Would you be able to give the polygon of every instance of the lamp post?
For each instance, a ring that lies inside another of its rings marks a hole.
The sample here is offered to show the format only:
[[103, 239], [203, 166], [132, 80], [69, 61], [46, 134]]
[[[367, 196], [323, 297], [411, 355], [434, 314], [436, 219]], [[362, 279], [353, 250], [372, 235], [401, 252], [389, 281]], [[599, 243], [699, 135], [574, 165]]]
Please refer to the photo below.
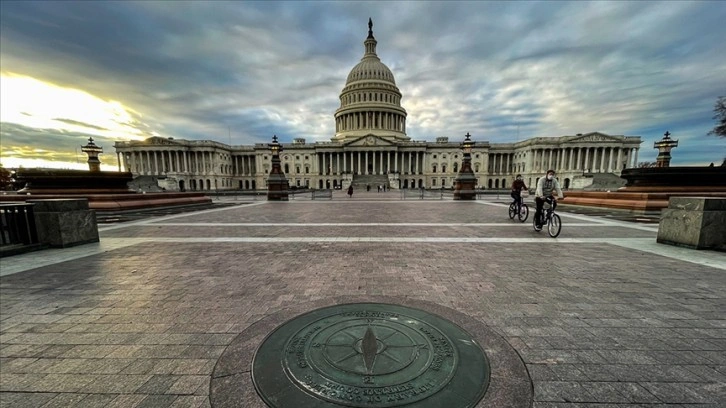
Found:
[[81, 150], [88, 155], [88, 159], [89, 171], [94, 172], [100, 172], [100, 160], [98, 156], [103, 152], [102, 147], [97, 146], [94, 142], [92, 137], [89, 137], [88, 144], [81, 146]]
[[267, 144], [272, 155], [271, 160], [272, 167], [267, 181], [268, 187], [268, 192], [267, 197], [268, 201], [288, 201], [288, 182], [281, 168], [280, 161], [280, 152], [282, 152], [282, 145], [278, 142], [276, 134], [272, 139], [272, 143]]
[[467, 132], [465, 138], [460, 147], [463, 153], [463, 159], [461, 167], [455, 182], [454, 200], [475, 200], [476, 196], [475, 185], [476, 187], [476, 178], [471, 167], [471, 152], [475, 142], [471, 140], [471, 135]]
[[665, 131], [664, 138], [659, 141], [654, 143], [654, 148], [658, 149], [659, 153], [656, 160], [656, 167], [669, 167], [671, 156], [670, 151], [674, 148], [678, 146], [678, 140], [670, 139], [670, 131]]

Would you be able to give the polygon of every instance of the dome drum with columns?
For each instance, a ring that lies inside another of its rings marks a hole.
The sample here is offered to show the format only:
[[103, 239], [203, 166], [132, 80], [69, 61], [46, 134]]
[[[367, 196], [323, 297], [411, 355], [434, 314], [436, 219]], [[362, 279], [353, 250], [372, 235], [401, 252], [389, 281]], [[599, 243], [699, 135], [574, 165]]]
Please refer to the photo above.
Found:
[[[389, 68], [381, 62], [376, 53], [377, 42], [373, 36], [372, 22], [369, 18], [363, 58], [351, 71], [340, 94], [340, 106], [335, 113], [335, 133], [330, 142], [306, 143], [304, 138], [295, 137], [292, 143], [284, 143], [281, 158], [282, 168], [292, 187], [345, 188], [351, 184], [358, 187], [385, 185], [390, 189], [422, 188], [449, 188], [453, 186], [462, 160], [460, 145], [463, 135], [454, 137], [451, 143], [446, 136], [438, 137], [435, 142], [412, 141], [406, 132], [407, 111], [401, 106], [402, 95]], [[529, 187], [549, 169], [555, 169], [565, 188], [580, 188], [585, 186], [584, 173], [611, 173], [617, 175], [626, 167], [636, 167], [641, 138], [637, 136], [610, 135], [598, 132], [570, 136], [552, 137], [537, 137], [514, 143], [491, 143], [477, 140], [472, 153], [472, 166], [480, 188], [509, 188], [516, 174], [522, 174]], [[241, 190], [264, 189], [271, 166], [271, 156], [265, 142], [249, 146], [232, 146], [212, 141], [187, 140], [153, 137], [142, 141], [121, 141], [115, 143], [120, 169], [131, 171], [134, 176], [152, 176], [168, 191]]]

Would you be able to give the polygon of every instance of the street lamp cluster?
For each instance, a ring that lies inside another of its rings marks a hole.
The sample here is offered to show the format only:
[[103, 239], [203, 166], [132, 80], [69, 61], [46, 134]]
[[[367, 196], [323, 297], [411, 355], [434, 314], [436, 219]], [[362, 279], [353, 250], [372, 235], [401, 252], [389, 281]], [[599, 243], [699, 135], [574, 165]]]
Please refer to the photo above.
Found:
[[460, 147], [463, 153], [463, 160], [461, 168], [455, 180], [454, 200], [476, 200], [476, 193], [475, 189], [477, 181], [471, 166], [471, 153], [475, 142], [471, 140], [471, 135], [467, 132], [465, 138]]
[[288, 201], [288, 193], [289, 185], [280, 164], [280, 154], [282, 151], [282, 145], [278, 142], [276, 134], [272, 139], [272, 143], [268, 144], [271, 154], [271, 170], [267, 181], [268, 189], [268, 193], [267, 195], [268, 201]]

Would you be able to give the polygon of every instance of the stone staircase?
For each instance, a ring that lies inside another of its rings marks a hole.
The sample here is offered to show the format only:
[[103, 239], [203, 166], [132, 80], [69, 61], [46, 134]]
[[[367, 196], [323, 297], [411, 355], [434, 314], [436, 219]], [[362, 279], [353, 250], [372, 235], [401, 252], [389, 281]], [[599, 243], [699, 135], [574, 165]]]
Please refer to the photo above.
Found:
[[139, 192], [143, 191], [146, 192], [160, 192], [164, 191], [159, 185], [159, 178], [156, 176], [140, 175], [133, 179], [128, 185], [132, 190]]
[[626, 180], [613, 173], [588, 173], [588, 175], [592, 176], [592, 184], [584, 188], [585, 191], [617, 191], [618, 189], [626, 184]]
[[368, 184], [370, 187], [371, 191], [377, 191], [377, 186], [384, 186], [389, 187], [388, 182], [388, 175], [359, 175], [355, 174], [352, 183], [354, 190], [365, 191]]

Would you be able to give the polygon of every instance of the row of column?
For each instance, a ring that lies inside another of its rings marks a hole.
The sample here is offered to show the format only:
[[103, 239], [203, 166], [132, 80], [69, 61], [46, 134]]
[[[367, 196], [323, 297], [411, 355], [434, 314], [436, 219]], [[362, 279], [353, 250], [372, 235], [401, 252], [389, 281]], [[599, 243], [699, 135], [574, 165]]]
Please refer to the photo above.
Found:
[[336, 132], [364, 129], [376, 129], [391, 130], [405, 133], [405, 117], [397, 113], [374, 111], [369, 111], [365, 112], [354, 112], [344, 114], [336, 118]]
[[425, 152], [419, 151], [404, 152], [384, 151], [360, 151], [358, 152], [338, 152], [318, 153], [317, 157], [319, 168], [319, 174], [340, 174], [353, 172], [359, 174], [385, 174], [398, 171], [404, 174], [418, 174], [424, 171], [424, 162]]
[[585, 147], [581, 148], [545, 149], [532, 150], [532, 155], [533, 171], [542, 172], [552, 169], [559, 171], [564, 171], [581, 170], [591, 172], [610, 173], [620, 171], [624, 168], [636, 167], [638, 158], [638, 148], [608, 147]]
[[202, 174], [206, 173], [219, 174], [254, 175], [260, 172], [253, 155], [245, 155], [233, 156], [234, 160], [231, 165], [227, 163], [219, 163], [215, 158], [215, 152], [209, 151], [187, 151], [165, 150], [155, 151], [149, 150], [147, 151], [117, 152], [117, 157], [119, 165], [119, 171], [124, 170], [143, 175], [162, 175], [172, 172]]
[[[585, 170], [591, 172], [616, 172], [622, 170], [623, 163], [626, 167], [637, 167], [638, 148], [604, 147], [585, 147], [581, 148], [546, 149], [534, 149], [529, 152], [524, 163], [515, 158], [514, 153], [489, 154], [489, 168], [488, 173], [494, 175], [527, 172], [543, 172], [549, 169], [560, 171]], [[204, 173], [252, 176], [266, 172], [261, 163], [256, 160], [254, 154], [233, 156], [232, 164], [226, 163], [217, 163], [215, 151], [180, 151], [172, 150], [150, 151], [116, 152], [120, 168], [142, 175], [161, 175], [172, 172], [204, 174]], [[318, 174], [340, 174], [353, 172], [359, 174], [383, 174], [398, 171], [404, 174], [418, 174], [424, 172], [425, 162], [425, 151], [402, 152], [392, 151], [361, 151], [357, 152], [337, 152], [317, 153]]]
[[590, 172], [614, 172], [621, 171], [623, 165], [628, 168], [637, 166], [638, 154], [638, 148], [606, 147], [585, 147], [581, 148], [543, 149], [532, 149], [525, 162], [515, 158], [515, 153], [489, 154], [489, 173], [495, 175], [528, 172], [544, 172], [550, 169], [561, 171], [586, 170]]

